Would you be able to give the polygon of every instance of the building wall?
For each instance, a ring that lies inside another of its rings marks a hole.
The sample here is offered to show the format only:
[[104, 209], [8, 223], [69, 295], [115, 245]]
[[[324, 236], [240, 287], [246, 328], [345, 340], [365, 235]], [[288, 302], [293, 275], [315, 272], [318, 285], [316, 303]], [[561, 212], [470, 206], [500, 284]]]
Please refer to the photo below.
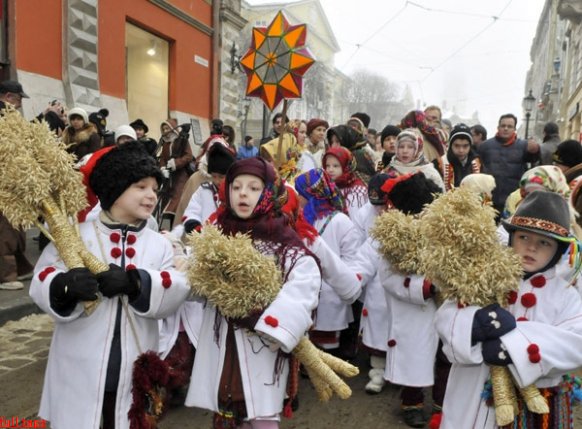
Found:
[[[127, 121], [126, 90], [125, 26], [127, 21], [170, 42], [169, 75], [169, 113], [184, 119], [191, 117], [200, 118], [204, 133], [208, 130], [207, 119], [211, 117], [212, 66], [212, 6], [210, 0], [97, 0], [82, 0], [98, 5], [97, 35], [98, 103], [111, 109], [109, 129]], [[10, 44], [9, 52], [14, 68], [11, 76], [20, 80], [32, 99], [24, 103], [24, 113], [29, 118], [43, 110], [49, 100], [56, 98], [71, 103], [71, 95], [66, 91], [67, 65], [63, 63], [67, 35], [64, 20], [68, 12], [68, 0], [54, 0], [32, 1], [10, 0], [9, 8]], [[99, 106], [90, 104], [87, 109], [97, 110]], [[186, 20], [196, 21], [198, 28]], [[91, 26], [91, 21], [87, 20], [86, 25]]]

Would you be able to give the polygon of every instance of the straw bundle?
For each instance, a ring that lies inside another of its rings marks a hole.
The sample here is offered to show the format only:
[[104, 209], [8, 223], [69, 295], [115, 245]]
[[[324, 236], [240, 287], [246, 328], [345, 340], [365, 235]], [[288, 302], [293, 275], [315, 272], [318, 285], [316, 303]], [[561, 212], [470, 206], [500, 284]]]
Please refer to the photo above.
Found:
[[[0, 169], [3, 173], [3, 178], [0, 182], [0, 210], [15, 228], [28, 228], [35, 224], [54, 243], [67, 268], [73, 268], [86, 266], [94, 273], [107, 270], [108, 266], [88, 252], [78, 234], [76, 227], [76, 214], [86, 206], [86, 196], [81, 173], [74, 170], [74, 157], [67, 153], [64, 146], [50, 130], [45, 122], [28, 122], [15, 110], [9, 106], [0, 117]], [[49, 226], [48, 231], [38, 221], [39, 216], [43, 217]], [[90, 311], [95, 303], [89, 303], [85, 310]]]
[[[503, 306], [507, 305], [507, 298], [510, 291], [518, 289], [522, 271], [520, 259], [512, 250], [501, 245], [497, 239], [494, 210], [489, 206], [483, 206], [478, 195], [464, 188], [460, 188], [437, 199], [425, 209], [420, 224], [420, 233], [431, 244], [422, 250], [422, 270], [438, 287], [440, 292], [445, 299], [452, 299], [462, 304], [484, 306], [496, 302]], [[503, 426], [513, 422], [516, 414], [516, 399], [514, 383], [508, 368], [491, 366], [491, 372], [497, 424]], [[541, 414], [549, 412], [547, 402], [533, 384], [521, 390], [521, 395], [530, 411]]]
[[[224, 235], [215, 226], [205, 226], [200, 234], [194, 234], [189, 237], [189, 243], [195, 251], [190, 259], [187, 274], [194, 293], [205, 297], [218, 308], [223, 315], [232, 318], [245, 317], [258, 310], [262, 311], [275, 299], [282, 285], [282, 275], [274, 260], [263, 255], [255, 249], [250, 238], [246, 235], [240, 234], [230, 237]], [[357, 368], [316, 348], [307, 337], [303, 337], [292, 352], [306, 369], [321, 401], [328, 401], [335, 392], [341, 399], [347, 399], [351, 394], [351, 390], [339, 376], [350, 377], [358, 374]]]
[[376, 220], [370, 232], [371, 237], [375, 239], [379, 244], [381, 253], [385, 259], [389, 261], [393, 267], [403, 274], [416, 274], [420, 273], [420, 250], [425, 246], [422, 245], [423, 239], [419, 230], [419, 222], [413, 216], [405, 214], [397, 210], [390, 210], [381, 214]]

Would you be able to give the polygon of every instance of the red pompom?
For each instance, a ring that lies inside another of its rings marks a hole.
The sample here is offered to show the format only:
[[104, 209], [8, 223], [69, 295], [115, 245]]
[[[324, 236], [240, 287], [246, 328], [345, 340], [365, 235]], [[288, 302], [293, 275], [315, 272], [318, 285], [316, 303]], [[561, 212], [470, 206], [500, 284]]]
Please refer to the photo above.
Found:
[[274, 317], [269, 315], [265, 317], [265, 323], [270, 326], [275, 328], [278, 327], [278, 320]]
[[409, 277], [406, 277], [404, 281], [404, 286], [405, 288], [409, 288], [411, 280]]
[[122, 250], [120, 248], [116, 247], [111, 250], [111, 256], [114, 258], [119, 258], [122, 254]]
[[119, 242], [121, 238], [120, 234], [116, 232], [114, 232], [110, 234], [110, 240], [114, 243], [119, 243]]
[[164, 278], [162, 281], [162, 286], [166, 289], [170, 287], [172, 283], [172, 280], [169, 278]]
[[529, 345], [527, 349], [528, 354], [532, 355], [533, 354], [538, 354], [539, 352], [539, 347], [537, 344], [533, 343]]
[[396, 340], [392, 339], [390, 340], [389, 340], [387, 344], [389, 346], [387, 347], [392, 347], [396, 346], [397, 343]]
[[362, 279], [362, 275], [359, 273], [356, 274], [358, 280], [361, 281]]
[[516, 291], [510, 291], [508, 294], [508, 302], [510, 305], [515, 303], [517, 300], [518, 295]]
[[170, 276], [169, 272], [165, 271], [161, 271], [160, 274], [160, 276], [163, 278], [161, 279], [170, 278]]
[[534, 363], [539, 363], [541, 360], [541, 355], [538, 353], [533, 353], [529, 355], [529, 358], [530, 362]]
[[40, 281], [43, 282], [46, 278], [48, 274], [48, 273], [45, 272], [47, 271], [41, 271], [38, 276]]
[[128, 235], [126, 240], [128, 244], [132, 245], [137, 241], [137, 237], [135, 235], [131, 234], [129, 235]]
[[528, 321], [528, 318], [523, 316], [521, 317], [519, 317], [515, 320], [519, 322], [525, 321]]
[[125, 252], [126, 256], [129, 258], [133, 258], [135, 256], [136, 252], [134, 248], [127, 248]]
[[52, 266], [51, 266], [44, 268], [44, 273], [45, 271], [47, 275], [57, 270], [56, 269], [56, 268]]
[[436, 412], [432, 414], [431, 418], [428, 423], [428, 425], [429, 429], [439, 429], [442, 419], [442, 412]]
[[531, 285], [537, 288], [540, 288], [545, 286], [546, 284], [546, 280], [544, 276], [542, 275], [531, 278], [530, 281]]
[[362, 312], [362, 316], [365, 317], [369, 316], [368, 315], [368, 311], [367, 308], [363, 308]]
[[126, 267], [126, 271], [134, 270], [138, 268], [133, 264], [128, 264]]
[[537, 299], [535, 294], [531, 293], [527, 293], [523, 295], [522, 294], [521, 301], [522, 305], [527, 308], [529, 308], [533, 307], [536, 303]]
[[457, 304], [457, 307], [460, 309], [462, 309], [466, 307], [466, 304], [463, 303], [459, 301]]

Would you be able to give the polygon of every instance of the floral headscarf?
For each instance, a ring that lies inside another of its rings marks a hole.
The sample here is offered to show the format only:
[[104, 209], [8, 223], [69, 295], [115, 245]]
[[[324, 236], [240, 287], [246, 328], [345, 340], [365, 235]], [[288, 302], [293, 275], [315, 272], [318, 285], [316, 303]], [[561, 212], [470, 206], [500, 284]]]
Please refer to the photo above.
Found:
[[531, 169], [525, 172], [519, 182], [519, 189], [513, 193], [507, 198], [505, 207], [501, 217], [508, 218], [514, 214], [520, 202], [530, 193], [538, 190], [554, 192], [569, 200], [570, 188], [562, 171], [556, 166], [543, 165]]
[[346, 211], [343, 199], [336, 185], [330, 179], [326, 172], [322, 169], [313, 169], [296, 177], [295, 182], [295, 188], [300, 195], [307, 200], [307, 204], [303, 210], [304, 217], [309, 224], [313, 225], [316, 220], [324, 217], [331, 213], [338, 211], [345, 213]]
[[352, 153], [344, 147], [337, 147], [328, 149], [322, 159], [323, 168], [325, 169], [326, 161], [330, 156], [336, 158], [339, 162], [342, 168], [342, 175], [335, 179], [334, 181], [340, 189], [341, 188], [350, 187], [354, 185], [356, 181], [361, 182], [355, 175], [356, 167], [357, 167], [355, 159]]

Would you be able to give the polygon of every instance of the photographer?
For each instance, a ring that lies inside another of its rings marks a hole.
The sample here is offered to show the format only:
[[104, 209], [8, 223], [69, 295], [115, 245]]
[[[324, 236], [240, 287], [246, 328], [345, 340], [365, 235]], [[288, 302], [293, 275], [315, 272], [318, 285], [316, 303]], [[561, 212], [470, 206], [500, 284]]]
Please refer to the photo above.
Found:
[[171, 118], [161, 123], [160, 127], [162, 136], [160, 140], [161, 151], [160, 160], [160, 167], [168, 169], [170, 177], [169, 186], [167, 190], [167, 202], [163, 210], [163, 216], [159, 226], [161, 227], [164, 219], [168, 219], [170, 223], [170, 229], [174, 222], [175, 213], [185, 184], [190, 174], [188, 167], [193, 158], [192, 150], [188, 139], [190, 127], [187, 123], [178, 128], [176, 119]]

